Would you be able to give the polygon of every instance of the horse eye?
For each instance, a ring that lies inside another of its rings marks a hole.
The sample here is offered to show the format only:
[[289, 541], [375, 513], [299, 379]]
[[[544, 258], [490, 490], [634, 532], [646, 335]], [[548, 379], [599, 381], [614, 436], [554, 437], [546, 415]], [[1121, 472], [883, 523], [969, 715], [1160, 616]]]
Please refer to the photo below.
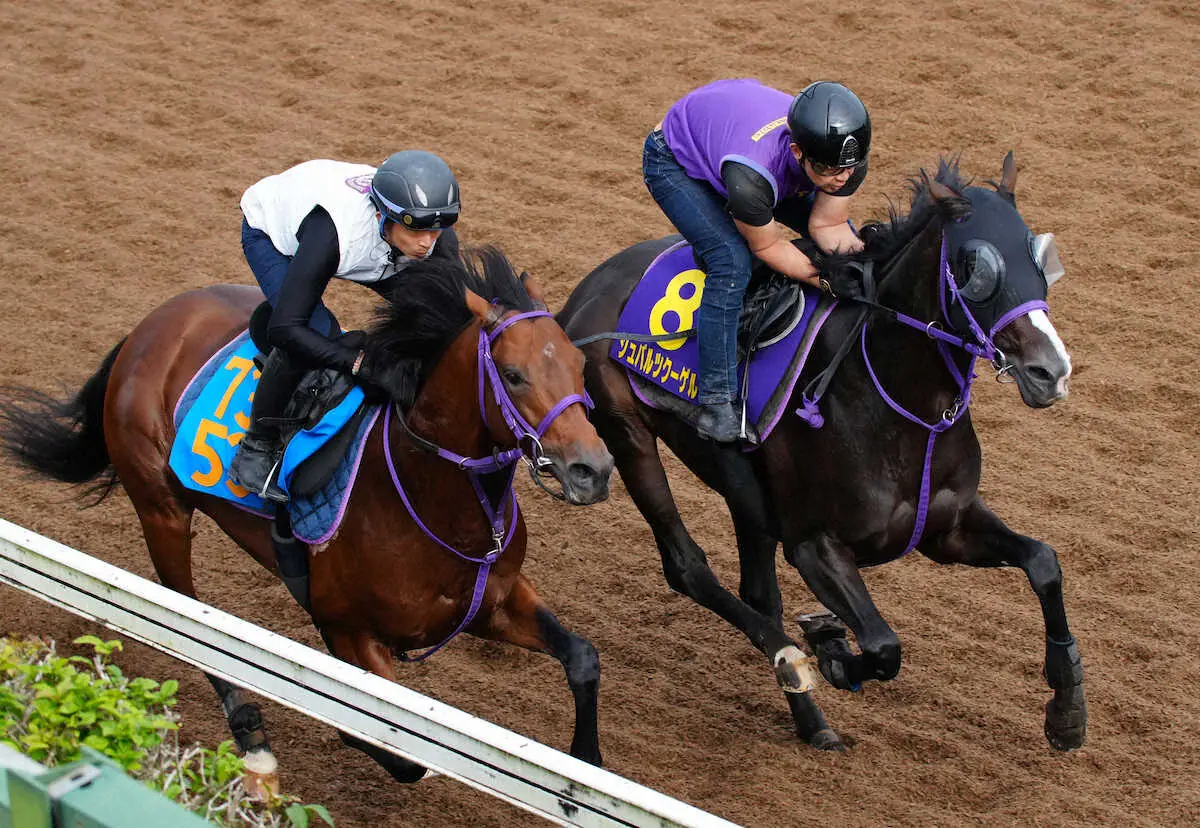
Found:
[[959, 289], [966, 300], [977, 303], [988, 301], [995, 295], [999, 288], [1005, 269], [1005, 263], [1002, 255], [991, 243], [981, 240], [973, 240], [966, 243], [960, 250], [959, 263]]
[[525, 378], [518, 370], [511, 368], [504, 368], [502, 371], [502, 376], [506, 383], [512, 386], [519, 386], [525, 383]]

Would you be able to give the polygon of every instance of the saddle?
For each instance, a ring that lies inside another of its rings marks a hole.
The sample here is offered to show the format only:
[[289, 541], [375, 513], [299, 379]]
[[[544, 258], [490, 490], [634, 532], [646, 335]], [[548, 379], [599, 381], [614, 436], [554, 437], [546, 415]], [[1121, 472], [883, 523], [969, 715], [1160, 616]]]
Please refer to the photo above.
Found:
[[[356, 386], [351, 377], [335, 369], [314, 369], [303, 375], [284, 410], [280, 431], [284, 450], [296, 435], [317, 425], [328, 412], [337, 407]], [[333, 436], [298, 466], [292, 474], [288, 488], [289, 494], [295, 498], [304, 498], [317, 492], [327, 484], [349, 449], [370, 407], [364, 402]], [[267, 340], [267, 326], [271, 311], [269, 303], [263, 302], [254, 310], [249, 325], [250, 337], [260, 352], [255, 361], [261, 370], [264, 356], [272, 349]], [[359, 347], [366, 335], [363, 331], [352, 331], [340, 336], [339, 341], [352, 349]]]
[[778, 274], [760, 262], [753, 272], [743, 300], [743, 305], [738, 324], [738, 360], [743, 361], [755, 351], [766, 347], [786, 337], [799, 322], [804, 310], [801, 283]]

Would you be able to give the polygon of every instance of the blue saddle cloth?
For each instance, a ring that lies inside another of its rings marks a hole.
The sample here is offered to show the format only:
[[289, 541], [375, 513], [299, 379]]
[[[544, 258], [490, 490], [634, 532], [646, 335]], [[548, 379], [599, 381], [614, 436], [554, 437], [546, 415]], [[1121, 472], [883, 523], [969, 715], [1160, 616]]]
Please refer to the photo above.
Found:
[[[781, 418], [785, 404], [799, 376], [815, 336], [836, 303], [824, 300], [818, 290], [805, 286], [802, 295], [804, 306], [797, 324], [781, 339], [756, 351], [738, 366], [739, 389], [750, 374], [745, 400], [749, 422], [754, 425], [761, 439], [765, 439]], [[630, 333], [660, 335], [693, 329], [703, 293], [705, 273], [699, 269], [691, 246], [683, 240], [665, 250], [650, 264], [621, 313], [617, 330]], [[697, 396], [698, 347], [696, 337], [647, 343], [615, 338], [609, 354], [631, 374], [693, 405]], [[634, 383], [634, 389], [642, 400], [653, 407], [660, 407], [652, 397], [640, 392], [639, 383]]]
[[[170, 457], [170, 467], [186, 488], [224, 499], [265, 518], [274, 516], [274, 504], [228, 480], [227, 469], [250, 422], [251, 401], [261, 373], [253, 361], [258, 352], [246, 331], [217, 352], [192, 379], [177, 403], [174, 418], [176, 433]], [[378, 415], [378, 408], [363, 419], [350, 448], [325, 486], [311, 495], [293, 498], [287, 505], [295, 536], [306, 543], [324, 543], [337, 531], [351, 491], [368, 434]], [[345, 425], [363, 403], [362, 389], [355, 388], [312, 429], [301, 430], [287, 443], [278, 483], [285, 491], [296, 469]]]

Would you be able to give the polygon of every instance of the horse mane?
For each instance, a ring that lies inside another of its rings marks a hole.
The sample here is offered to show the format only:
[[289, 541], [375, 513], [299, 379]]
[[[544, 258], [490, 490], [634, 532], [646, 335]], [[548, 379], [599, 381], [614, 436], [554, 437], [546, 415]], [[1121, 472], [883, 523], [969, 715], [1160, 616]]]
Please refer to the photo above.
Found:
[[963, 177], [959, 169], [959, 154], [939, 157], [937, 170], [932, 179], [923, 167], [917, 175], [908, 178], [907, 184], [910, 194], [909, 211], [903, 214], [889, 198], [888, 221], [867, 223], [860, 233], [866, 243], [864, 250], [849, 254], [829, 254], [823, 257], [821, 271], [835, 270], [847, 261], [865, 262], [869, 260], [881, 263], [888, 261], [923, 231], [930, 221], [939, 217], [939, 210], [930, 193], [930, 181], [937, 181], [959, 194], [972, 183]]
[[467, 248], [453, 258], [433, 257], [412, 263], [395, 278], [396, 285], [385, 296], [386, 302], [376, 309], [365, 347], [368, 362], [376, 366], [386, 366], [387, 384], [394, 400], [405, 410], [412, 406], [423, 384], [446, 348], [475, 318], [466, 304], [465, 291], [469, 290], [507, 310], [529, 311], [536, 309], [511, 261], [495, 246]]

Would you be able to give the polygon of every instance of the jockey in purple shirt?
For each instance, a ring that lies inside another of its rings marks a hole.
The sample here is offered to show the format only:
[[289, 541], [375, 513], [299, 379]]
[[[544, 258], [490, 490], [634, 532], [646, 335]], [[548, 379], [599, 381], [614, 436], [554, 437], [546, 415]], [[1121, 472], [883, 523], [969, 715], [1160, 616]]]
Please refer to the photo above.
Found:
[[815, 266], [785, 235], [781, 224], [812, 239], [822, 250], [849, 252], [863, 247], [848, 221], [850, 198], [867, 175], [871, 130], [868, 112], [857, 96], [841, 84], [822, 81], [810, 85], [794, 97], [750, 79], [719, 80], [693, 91], [675, 103], [644, 143], [643, 176], [651, 195], [701, 259], [707, 274], [696, 322], [699, 353], [699, 433], [723, 443], [740, 438], [740, 419], [735, 410], [737, 324], [754, 256], [784, 276], [825, 288], [839, 296], [858, 296], [862, 290], [849, 274], [829, 277], [838, 284], [820, 284]]

